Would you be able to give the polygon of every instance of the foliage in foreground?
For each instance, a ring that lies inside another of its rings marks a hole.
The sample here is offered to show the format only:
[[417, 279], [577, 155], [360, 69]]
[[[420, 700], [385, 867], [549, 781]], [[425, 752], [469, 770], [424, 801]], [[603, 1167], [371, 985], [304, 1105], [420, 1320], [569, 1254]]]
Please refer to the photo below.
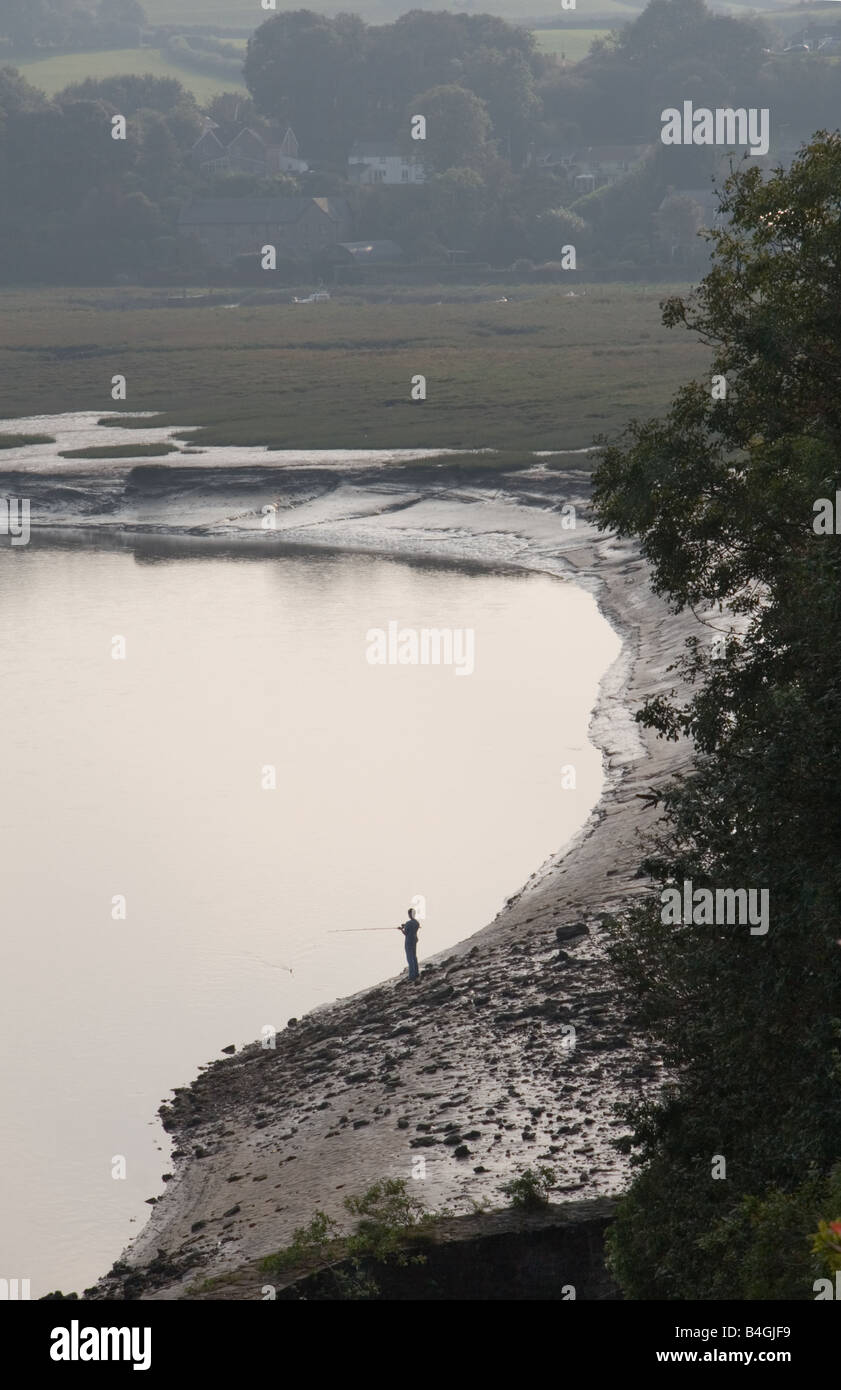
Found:
[[687, 1199], [687, 1170], [656, 1158], [638, 1178], [621, 1204], [621, 1217], [607, 1235], [608, 1264], [628, 1299], [781, 1300], [805, 1301], [815, 1299], [815, 1282], [831, 1272], [832, 1242], [841, 1249], [824, 1213], [841, 1210], [841, 1164], [823, 1178], [814, 1173], [790, 1192], [774, 1185], [761, 1196], [734, 1197], [728, 1182], [712, 1182], [697, 1163], [692, 1191]]
[[[345, 1300], [376, 1299], [381, 1291], [376, 1277], [377, 1267], [419, 1265], [427, 1263], [422, 1248], [436, 1225], [455, 1213], [445, 1208], [431, 1212], [409, 1193], [404, 1179], [386, 1179], [376, 1182], [364, 1194], [345, 1197], [343, 1207], [354, 1220], [352, 1232], [343, 1231], [338, 1221], [318, 1209], [307, 1224], [294, 1230], [291, 1244], [261, 1262], [263, 1273], [287, 1281], [320, 1275], [317, 1297]], [[554, 1170], [544, 1165], [534, 1169], [528, 1168], [500, 1188], [514, 1209], [537, 1211], [546, 1208], [556, 1177]], [[476, 1215], [488, 1210], [488, 1203], [471, 1203]], [[204, 1281], [207, 1288], [213, 1281]]]
[[527, 1210], [538, 1210], [548, 1205], [550, 1192], [555, 1184], [556, 1178], [555, 1171], [548, 1166], [542, 1165], [535, 1169], [527, 1168], [519, 1175], [502, 1186], [501, 1191], [510, 1198], [511, 1207]]
[[419, 1201], [408, 1193], [404, 1179], [385, 1179], [374, 1184], [362, 1195], [345, 1197], [344, 1207], [356, 1221], [351, 1234], [342, 1234], [339, 1223], [322, 1211], [316, 1211], [308, 1225], [295, 1229], [290, 1245], [264, 1261], [262, 1267], [266, 1274], [285, 1277], [319, 1274], [326, 1276], [326, 1285], [335, 1299], [363, 1299], [376, 1297], [380, 1290], [369, 1268], [378, 1264], [408, 1265], [425, 1263], [425, 1255], [413, 1247], [441, 1215], [427, 1212]]
[[700, 627], [676, 669], [692, 690], [685, 704], [671, 691], [649, 700], [637, 718], [669, 740], [691, 735], [695, 750], [692, 774], [672, 784], [663, 798], [664, 818], [643, 867], [658, 884], [768, 889], [771, 921], [767, 934], [751, 934], [745, 925], [663, 925], [658, 892], [614, 922], [612, 955], [622, 986], [636, 1004], [637, 1021], [659, 1040], [675, 1083], [656, 1102], [630, 1107], [631, 1147], [642, 1170], [623, 1203], [611, 1237], [611, 1264], [627, 1296], [639, 1298], [812, 1297], [812, 1236], [825, 1210], [820, 1195], [841, 1152], [841, 858], [841, 805], [837, 793], [841, 735], [841, 548], [835, 536], [814, 530], [817, 499], [835, 499], [841, 438], [841, 136], [821, 134], [790, 167], [765, 181], [757, 168], [740, 169], [727, 182], [722, 206], [731, 221], [714, 235], [714, 267], [691, 299], [667, 302], [663, 322], [687, 325], [713, 348], [712, 375], [727, 384], [719, 400], [708, 382], [691, 382], [678, 393], [666, 418], [633, 425], [619, 444], [606, 446], [595, 476], [595, 502], [601, 525], [638, 538], [652, 568], [654, 588], [677, 610], [692, 610]]

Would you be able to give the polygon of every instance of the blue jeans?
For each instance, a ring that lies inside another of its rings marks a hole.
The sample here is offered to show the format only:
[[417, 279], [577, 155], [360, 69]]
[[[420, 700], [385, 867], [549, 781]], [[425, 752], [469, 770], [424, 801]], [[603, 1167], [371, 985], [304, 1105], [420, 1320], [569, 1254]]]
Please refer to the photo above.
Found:
[[409, 973], [408, 977], [410, 981], [419, 977], [419, 969], [417, 959], [417, 944], [406, 941], [405, 950], [409, 969]]

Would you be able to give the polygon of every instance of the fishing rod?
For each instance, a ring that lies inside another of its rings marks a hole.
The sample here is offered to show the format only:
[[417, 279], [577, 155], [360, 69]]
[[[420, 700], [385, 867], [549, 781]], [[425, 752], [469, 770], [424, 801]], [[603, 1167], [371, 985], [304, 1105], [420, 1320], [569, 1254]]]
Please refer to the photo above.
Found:
[[221, 954], [231, 957], [247, 957], [260, 963], [265, 966], [283, 971], [293, 975], [293, 971], [291, 967], [267, 961], [254, 953], [242, 950], [235, 952], [225, 952]]
[[328, 929], [327, 934], [335, 934], [351, 932], [361, 932], [382, 931], [401, 930], [398, 926], [397, 928], [368, 928], [346, 929]]

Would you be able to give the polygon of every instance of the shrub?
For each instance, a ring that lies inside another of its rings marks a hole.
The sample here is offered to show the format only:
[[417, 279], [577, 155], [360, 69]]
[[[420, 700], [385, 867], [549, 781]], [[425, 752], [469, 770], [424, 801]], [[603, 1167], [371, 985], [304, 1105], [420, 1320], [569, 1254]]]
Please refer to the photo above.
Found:
[[509, 1197], [511, 1206], [516, 1208], [534, 1210], [548, 1205], [550, 1191], [555, 1184], [555, 1171], [547, 1166], [541, 1166], [535, 1169], [527, 1168], [523, 1173], [502, 1186], [501, 1191]]
[[831, 1224], [821, 1219], [827, 1210], [841, 1210], [841, 1163], [825, 1178], [813, 1172], [792, 1192], [773, 1187], [758, 1196], [728, 1197], [728, 1182], [711, 1180], [708, 1167], [698, 1164], [695, 1180], [688, 1184], [686, 1169], [665, 1163], [650, 1165], [620, 1202], [617, 1218], [606, 1237], [607, 1265], [629, 1300], [812, 1300], [814, 1280], [823, 1274], [835, 1239], [841, 1268], [841, 1242]]
[[378, 1297], [379, 1288], [368, 1266], [382, 1264], [408, 1265], [425, 1263], [425, 1256], [410, 1247], [442, 1213], [433, 1214], [426, 1211], [418, 1200], [409, 1194], [403, 1179], [386, 1179], [373, 1184], [363, 1195], [345, 1197], [344, 1208], [357, 1221], [351, 1234], [342, 1234], [338, 1223], [322, 1211], [316, 1211], [308, 1225], [295, 1230], [290, 1245], [264, 1260], [261, 1267], [269, 1275], [322, 1275], [333, 1297], [340, 1299], [366, 1299]]

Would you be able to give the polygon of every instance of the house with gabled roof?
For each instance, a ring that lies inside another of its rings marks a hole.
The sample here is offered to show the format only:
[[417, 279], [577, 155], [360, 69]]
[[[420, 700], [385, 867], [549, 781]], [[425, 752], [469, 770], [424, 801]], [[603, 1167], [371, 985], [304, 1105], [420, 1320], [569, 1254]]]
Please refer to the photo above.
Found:
[[276, 173], [304, 173], [310, 167], [299, 155], [299, 143], [292, 128], [287, 128], [280, 141], [270, 140], [253, 128], [244, 128], [226, 142], [222, 137], [220, 126], [209, 121], [207, 127], [190, 151], [191, 162], [203, 172], [248, 172], [266, 176]]

